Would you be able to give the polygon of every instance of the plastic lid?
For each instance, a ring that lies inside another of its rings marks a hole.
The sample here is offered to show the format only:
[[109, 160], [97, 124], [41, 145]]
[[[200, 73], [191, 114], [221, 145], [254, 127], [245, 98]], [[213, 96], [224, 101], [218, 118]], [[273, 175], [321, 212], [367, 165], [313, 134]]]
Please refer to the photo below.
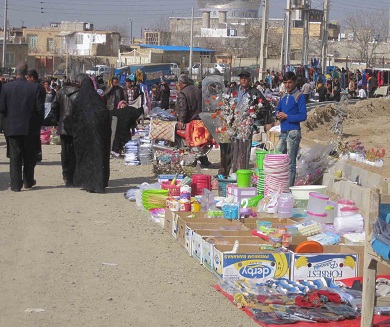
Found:
[[322, 214], [313, 213], [308, 211], [307, 210], [307, 214], [312, 216], [319, 217], [323, 217], [323, 218], [327, 217], [327, 214], [326, 213]]
[[358, 211], [359, 209], [355, 206], [347, 206], [340, 208], [340, 211]]
[[320, 199], [325, 200], [329, 200], [329, 196], [327, 196], [321, 193], [315, 192], [311, 192], [310, 191], [309, 196]]
[[353, 205], [355, 205], [355, 202], [351, 200], [345, 199], [341, 199], [337, 201], [338, 204]]

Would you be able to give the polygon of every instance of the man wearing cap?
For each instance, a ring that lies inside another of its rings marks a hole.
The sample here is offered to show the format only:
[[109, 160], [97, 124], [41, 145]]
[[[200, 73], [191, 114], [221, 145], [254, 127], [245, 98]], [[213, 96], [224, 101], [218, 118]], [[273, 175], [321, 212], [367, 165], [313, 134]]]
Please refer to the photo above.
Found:
[[[179, 76], [177, 85], [179, 92], [177, 96], [176, 107], [176, 111], [178, 118], [178, 129], [185, 129], [185, 124], [191, 121], [199, 119], [199, 115], [202, 111], [202, 91], [195, 85], [193, 83], [187, 75], [183, 74]], [[199, 158], [202, 167], [207, 167], [211, 165], [206, 155]]]
[[234, 89], [233, 90], [232, 94], [235, 90], [237, 93], [237, 102], [239, 102], [245, 94], [249, 94], [251, 99], [253, 99], [253, 95], [255, 95], [256, 99], [263, 98], [265, 98], [264, 97], [261, 91], [256, 88], [251, 86], [251, 76], [249, 72], [247, 71], [242, 71], [239, 75], [240, 81], [239, 85]]
[[296, 168], [296, 160], [298, 153], [301, 136], [301, 131], [300, 122], [305, 121], [307, 117], [306, 100], [303, 94], [297, 89], [297, 76], [292, 72], [287, 72], [284, 77], [284, 83], [286, 88], [286, 92], [279, 102], [276, 111], [276, 117], [280, 122], [281, 128], [281, 132], [279, 136], [279, 140], [276, 147], [276, 151], [289, 154], [290, 159], [290, 186], [293, 186], [295, 182]]

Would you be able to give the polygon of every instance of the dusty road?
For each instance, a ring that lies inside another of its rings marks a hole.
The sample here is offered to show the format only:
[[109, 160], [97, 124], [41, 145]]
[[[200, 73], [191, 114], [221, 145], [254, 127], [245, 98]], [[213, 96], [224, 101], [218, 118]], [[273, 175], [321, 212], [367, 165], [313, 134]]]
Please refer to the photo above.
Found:
[[[14, 193], [9, 190], [9, 162], [5, 155], [5, 141], [0, 135], [0, 327], [75, 327], [168, 326], [258, 326], [211, 287], [217, 281], [212, 275], [187, 255], [183, 248], [158, 226], [146, 218], [145, 214], [137, 210], [135, 204], [124, 199], [123, 194], [127, 189], [145, 181], [154, 183], [150, 167], [141, 166], [135, 167], [124, 166], [121, 160], [112, 160], [110, 187], [105, 194], [91, 194], [76, 188], [65, 188], [62, 182], [59, 151], [60, 146], [43, 146], [43, 162], [37, 166], [36, 173], [37, 186], [31, 190]], [[25, 309], [45, 309], [39, 313], [28, 313]]]

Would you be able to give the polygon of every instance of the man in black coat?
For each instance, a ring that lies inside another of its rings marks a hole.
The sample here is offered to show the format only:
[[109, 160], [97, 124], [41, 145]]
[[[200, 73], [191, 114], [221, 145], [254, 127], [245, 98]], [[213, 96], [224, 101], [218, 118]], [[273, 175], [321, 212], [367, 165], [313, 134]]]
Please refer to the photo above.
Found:
[[[61, 143], [61, 160], [63, 180], [66, 186], [73, 186], [73, 180], [76, 164], [76, 160], [73, 142], [73, 136], [71, 131], [73, 127], [72, 122], [69, 116], [71, 114], [74, 102], [78, 94], [81, 85], [76, 83], [74, 84], [64, 84], [62, 88], [57, 93], [52, 103], [52, 107], [51, 111], [53, 115], [58, 123], [57, 133], [60, 135]], [[67, 131], [64, 126], [68, 125]]]
[[0, 115], [3, 115], [5, 119], [4, 126], [4, 131], [9, 141], [11, 191], [20, 192], [22, 187], [29, 188], [33, 187], [37, 183], [34, 179], [34, 170], [36, 163], [36, 148], [35, 143], [36, 135], [40, 135], [40, 129], [44, 114], [44, 102], [38, 84], [30, 83], [26, 80], [27, 67], [27, 63], [20, 63], [16, 68], [17, 77], [14, 81], [4, 85], [0, 97]]

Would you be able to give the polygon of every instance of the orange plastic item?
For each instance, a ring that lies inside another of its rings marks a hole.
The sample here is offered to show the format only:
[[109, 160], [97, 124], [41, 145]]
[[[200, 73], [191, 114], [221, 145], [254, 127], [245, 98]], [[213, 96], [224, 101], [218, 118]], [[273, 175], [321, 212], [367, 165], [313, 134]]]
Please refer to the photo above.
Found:
[[296, 247], [294, 252], [297, 253], [323, 253], [323, 247], [319, 242], [313, 241], [306, 241], [301, 243]]

